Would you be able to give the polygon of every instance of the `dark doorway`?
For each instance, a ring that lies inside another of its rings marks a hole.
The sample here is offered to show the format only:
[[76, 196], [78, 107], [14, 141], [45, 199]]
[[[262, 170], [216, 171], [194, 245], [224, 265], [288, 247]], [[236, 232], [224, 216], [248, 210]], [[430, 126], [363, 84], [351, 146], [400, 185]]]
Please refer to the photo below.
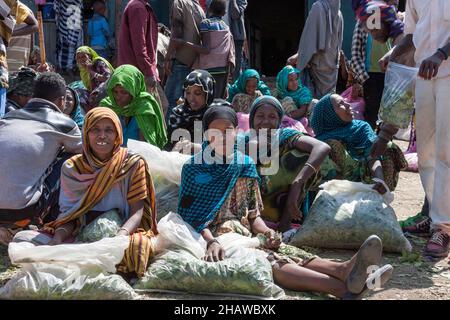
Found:
[[258, 70], [262, 75], [269, 76], [275, 76], [285, 63], [287, 58], [291, 55], [297, 52], [300, 37], [305, 21], [305, 8], [307, 5], [307, 1], [291, 0], [281, 0], [277, 1], [269, 0], [249, 0], [246, 12], [246, 18], [248, 42], [250, 54], [250, 66]]

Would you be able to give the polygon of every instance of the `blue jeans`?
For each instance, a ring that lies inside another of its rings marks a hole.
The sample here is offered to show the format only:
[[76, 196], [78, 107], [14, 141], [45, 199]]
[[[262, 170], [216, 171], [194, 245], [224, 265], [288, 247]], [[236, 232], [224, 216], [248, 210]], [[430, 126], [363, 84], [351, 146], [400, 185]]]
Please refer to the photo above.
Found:
[[183, 84], [186, 78], [192, 70], [187, 66], [183, 64], [174, 59], [173, 63], [170, 76], [168, 78], [165, 87], [165, 92], [168, 102], [168, 109], [166, 115], [166, 123], [168, 123], [168, 118], [172, 109], [176, 106], [177, 100], [182, 96], [183, 90]]
[[7, 100], [6, 93], [6, 89], [4, 88], [0, 88], [0, 119], [2, 119], [5, 115], [6, 101]]
[[240, 76], [241, 72], [243, 55], [243, 49], [244, 41], [242, 40], [236, 40], [235, 42], [234, 40], [235, 48], [235, 68], [233, 77], [233, 81], [234, 81]]

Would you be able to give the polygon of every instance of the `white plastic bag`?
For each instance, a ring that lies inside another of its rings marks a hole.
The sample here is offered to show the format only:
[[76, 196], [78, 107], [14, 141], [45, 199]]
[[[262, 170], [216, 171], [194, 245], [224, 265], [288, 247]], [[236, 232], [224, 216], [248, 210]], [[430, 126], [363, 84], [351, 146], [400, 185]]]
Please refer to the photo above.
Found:
[[159, 180], [166, 182], [168, 181], [174, 184], [181, 185], [181, 173], [184, 163], [192, 156], [178, 153], [179, 152], [172, 152], [162, 151], [157, 147], [145, 142], [129, 139], [127, 145], [130, 151], [140, 154], [148, 163], [151, 174], [155, 181], [155, 186], [156, 188]]
[[359, 249], [360, 245], [370, 236], [374, 234], [380, 237], [385, 251], [394, 252], [411, 251], [412, 247], [409, 241], [405, 238], [397, 220], [394, 210], [388, 205], [379, 193], [371, 189], [374, 186], [361, 183], [339, 180], [333, 180], [322, 185], [323, 190], [319, 192], [304, 223], [289, 244], [300, 247], [305, 246], [309, 247], [343, 249]]
[[194, 230], [190, 225], [185, 222], [179, 214], [171, 212], [158, 222], [158, 230], [159, 232], [156, 238], [156, 242], [155, 253], [160, 253], [169, 250], [181, 249], [187, 251], [195, 257], [199, 259], [205, 256], [206, 248], [206, 242], [201, 235]]
[[410, 67], [392, 62], [390, 62], [386, 72], [385, 85], [381, 102], [379, 115], [381, 120], [394, 125], [399, 128], [404, 129], [408, 128], [414, 108], [414, 96], [415, 82], [419, 70], [418, 68]]
[[10, 243], [8, 252], [12, 263], [22, 266], [21, 272], [12, 278], [0, 291], [0, 298], [7, 299], [132, 299], [137, 296], [135, 292], [122, 277], [113, 274], [116, 270], [115, 266], [120, 263], [129, 244], [129, 236], [118, 236], [113, 238], [105, 238], [96, 242], [85, 244], [63, 244], [55, 246], [36, 246], [28, 242]]

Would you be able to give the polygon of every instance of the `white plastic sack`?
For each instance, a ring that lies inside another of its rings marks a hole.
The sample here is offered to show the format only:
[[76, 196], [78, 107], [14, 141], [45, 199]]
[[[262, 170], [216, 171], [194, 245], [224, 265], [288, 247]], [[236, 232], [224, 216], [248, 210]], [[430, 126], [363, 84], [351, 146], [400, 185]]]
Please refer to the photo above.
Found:
[[95, 266], [103, 272], [108, 272], [113, 273], [116, 271], [115, 267], [122, 259], [124, 255], [124, 251], [129, 247], [129, 236], [118, 236], [111, 238], [105, 238], [97, 242], [82, 244], [62, 244], [54, 246], [37, 246], [28, 242], [19, 242], [21, 243], [10, 242], [8, 250], [9, 256], [12, 264], [21, 265], [38, 262], [41, 263], [53, 263], [58, 262], [77, 265], [81, 267], [87, 266], [88, 267]]
[[323, 190], [319, 192], [304, 223], [291, 241], [291, 245], [301, 247], [305, 246], [309, 247], [343, 249], [358, 249], [367, 237], [374, 234], [380, 237], [383, 242], [384, 251], [394, 252], [411, 251], [412, 247], [409, 241], [405, 238], [397, 220], [394, 210], [388, 205], [379, 193], [371, 189], [374, 186], [361, 183], [339, 180], [333, 180], [322, 185]]
[[203, 260], [206, 252], [206, 243], [202, 236], [198, 233], [176, 213], [171, 212], [157, 223], [159, 232], [156, 238], [156, 257], [152, 259], [151, 263], [144, 277], [139, 280], [134, 287], [139, 292], [189, 292], [201, 294], [236, 295], [240, 296], [266, 298], [279, 298], [284, 295], [284, 291], [273, 283], [272, 271], [271, 266], [266, 257], [266, 253], [260, 250], [252, 249], [260, 246], [260, 240], [256, 238], [250, 238], [234, 233], [230, 233], [219, 236], [217, 239], [225, 251], [225, 260], [218, 262], [207, 262]]
[[140, 154], [148, 163], [151, 174], [155, 181], [155, 188], [159, 180], [167, 182], [168, 181], [174, 184], [181, 185], [181, 173], [184, 163], [192, 156], [178, 153], [179, 152], [172, 152], [162, 151], [157, 147], [145, 142], [129, 139], [127, 145], [130, 151]]
[[379, 116], [382, 121], [395, 125], [397, 128], [407, 129], [410, 123], [414, 108], [414, 98], [415, 82], [419, 70], [418, 68], [410, 67], [396, 63], [390, 61], [385, 78], [385, 85], [381, 102]]
[[63, 244], [55, 246], [36, 246], [28, 242], [10, 243], [8, 252], [12, 263], [22, 266], [21, 272], [12, 278], [0, 291], [0, 298], [9, 299], [132, 299], [136, 297], [136, 293], [123, 278], [117, 275], [110, 274], [116, 271], [115, 266], [121, 262], [125, 251], [129, 244], [129, 236], [118, 236], [113, 238], [105, 238], [96, 242], [85, 244]]

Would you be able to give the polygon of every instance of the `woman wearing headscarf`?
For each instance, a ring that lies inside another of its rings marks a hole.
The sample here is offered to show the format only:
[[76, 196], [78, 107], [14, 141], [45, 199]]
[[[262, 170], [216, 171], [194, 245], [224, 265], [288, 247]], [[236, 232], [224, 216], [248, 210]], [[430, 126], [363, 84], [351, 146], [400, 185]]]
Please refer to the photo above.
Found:
[[342, 46], [343, 36], [343, 17], [340, 10], [341, 4], [341, 0], [319, 0], [314, 2], [310, 11], [303, 30], [299, 45], [298, 53], [288, 60], [289, 64], [296, 65], [298, 70], [302, 71], [302, 79], [306, 86], [308, 86], [312, 93], [314, 98], [319, 99], [329, 93], [335, 92], [338, 77], [339, 65], [339, 54]]
[[66, 94], [66, 104], [65, 108], [63, 112], [68, 115], [71, 119], [75, 121], [80, 130], [82, 129], [84, 118], [81, 108], [80, 100], [78, 95], [76, 91], [70, 87], [67, 87]]
[[353, 120], [353, 113], [350, 105], [339, 95], [334, 94], [332, 95], [327, 95], [320, 100], [315, 107], [311, 119], [311, 125], [316, 134], [316, 138], [329, 144], [332, 150], [330, 156], [336, 166], [338, 178], [353, 181], [369, 183], [376, 183], [374, 189], [383, 194], [389, 191], [395, 190], [398, 181], [399, 171], [407, 169], [408, 164], [400, 148], [393, 143], [389, 143], [389, 147], [384, 156], [379, 159], [372, 159], [370, 156], [370, 151], [377, 136], [373, 130], [367, 122], [359, 120]]
[[167, 136], [162, 113], [160, 108], [154, 97], [150, 94], [147, 91], [143, 74], [135, 67], [131, 65], [122, 65], [116, 69], [107, 84], [107, 97], [100, 102], [100, 106], [109, 107], [119, 116], [123, 129], [123, 142], [126, 146], [128, 139], [145, 141], [160, 148], [164, 147], [167, 142]]
[[106, 84], [114, 71], [114, 69], [110, 63], [104, 58], [98, 55], [96, 51], [87, 46], [80, 46], [76, 52], [76, 60], [80, 73], [81, 80], [84, 87], [87, 92], [88, 97], [86, 105], [82, 107], [87, 111], [97, 106], [99, 101], [103, 98], [106, 92]]
[[[215, 85], [215, 81], [211, 74], [204, 70], [193, 70], [186, 78], [183, 84], [183, 92], [184, 102], [171, 110], [169, 114], [167, 126], [169, 143], [166, 148], [171, 150], [180, 140], [180, 136], [172, 137], [172, 134], [178, 129], [182, 129], [186, 130], [185, 134], [189, 133], [189, 137], [183, 136], [184, 139], [193, 142], [195, 135], [195, 122], [201, 123], [204, 115], [207, 109], [214, 99]], [[196, 133], [201, 135], [201, 129]]]
[[66, 242], [73, 242], [78, 234], [87, 226], [100, 216], [105, 217], [104, 213], [116, 208], [122, 222], [122, 226], [116, 235], [130, 235], [130, 244], [117, 270], [125, 274], [133, 273], [140, 278], [146, 270], [148, 261], [153, 252], [153, 248], [150, 240], [157, 234], [155, 196], [152, 179], [146, 161], [140, 156], [132, 153], [121, 147], [123, 138], [120, 122], [117, 116], [111, 109], [99, 107], [92, 110], [86, 114], [83, 130], [83, 154], [77, 155], [66, 161], [63, 166], [61, 176], [61, 190], [59, 202], [61, 212], [55, 221], [46, 224], [42, 231], [25, 231], [17, 234], [14, 241], [30, 241], [39, 245], [55, 245]]
[[274, 96], [279, 99], [284, 110], [291, 118], [298, 120], [308, 115], [309, 107], [313, 99], [312, 96], [311, 91], [301, 83], [300, 74], [299, 70], [291, 66], [285, 66], [278, 74], [276, 80], [276, 92]]
[[[323, 174], [328, 175], [327, 169], [332, 168], [327, 157], [330, 150], [329, 146], [324, 143], [297, 131], [286, 128], [280, 129], [281, 121], [285, 112], [276, 97], [264, 96], [255, 100], [250, 110], [250, 127], [255, 130], [256, 136], [247, 135], [248, 144], [256, 143], [261, 151], [263, 144], [267, 144], [267, 154], [258, 153], [257, 164], [261, 179], [261, 189], [264, 209], [261, 213], [264, 219], [271, 222], [270, 226], [282, 232], [289, 231], [292, 227], [290, 222], [301, 220], [301, 207], [308, 196], [308, 192], [318, 187]], [[274, 173], [268, 170], [275, 164], [279, 164], [279, 170]], [[270, 157], [270, 162], [266, 162], [261, 157]], [[307, 208], [307, 203], [303, 210]]]
[[[311, 291], [329, 293], [337, 297], [347, 299], [358, 299], [368, 292], [368, 284], [375, 279], [373, 275], [367, 276], [367, 266], [371, 264], [379, 264], [383, 247], [380, 240], [376, 235], [369, 238], [353, 258], [342, 263], [338, 263], [323, 259], [301, 250], [300, 257], [292, 258], [277, 252], [281, 244], [278, 233], [267, 227], [261, 217], [263, 206], [258, 185], [259, 177], [254, 163], [251, 158], [242, 153], [236, 143], [237, 133], [237, 116], [232, 108], [225, 106], [223, 102], [221, 106], [210, 107], [203, 117], [203, 127], [206, 132], [207, 141], [202, 144], [202, 152], [195, 155], [183, 165], [178, 210], [180, 216], [199, 233], [207, 243], [207, 249], [205, 257], [206, 261], [219, 261], [225, 259], [225, 250], [216, 237], [228, 233], [237, 233], [248, 237], [257, 236], [265, 242], [260, 248], [271, 264], [275, 283], [286, 289], [301, 291]], [[376, 276], [383, 285], [392, 274], [393, 266], [387, 265], [379, 269]]]
[[253, 69], [246, 69], [239, 77], [235, 82], [235, 83], [228, 88], [228, 100], [232, 105], [236, 112], [248, 113], [251, 105], [255, 99], [263, 95], [271, 95], [269, 87], [262, 81], [261, 81], [259, 73]]

